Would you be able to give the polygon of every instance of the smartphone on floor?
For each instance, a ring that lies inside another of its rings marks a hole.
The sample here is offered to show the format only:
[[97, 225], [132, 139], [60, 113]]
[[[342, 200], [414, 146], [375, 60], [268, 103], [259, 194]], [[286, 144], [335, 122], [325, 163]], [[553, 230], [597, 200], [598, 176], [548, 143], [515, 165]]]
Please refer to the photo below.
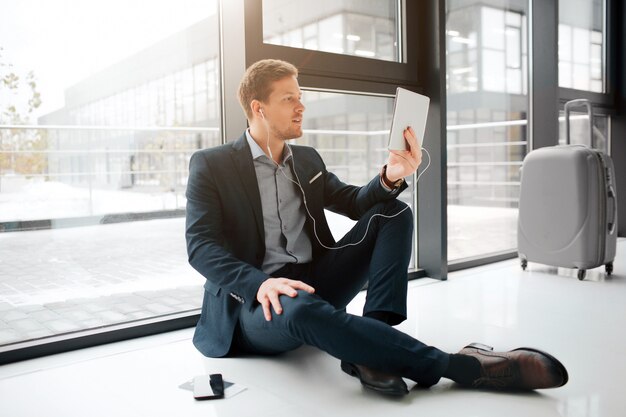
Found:
[[221, 374], [212, 374], [207, 377], [207, 375], [196, 376], [194, 379], [194, 398], [197, 400], [202, 400], [219, 399], [224, 397], [224, 383]]

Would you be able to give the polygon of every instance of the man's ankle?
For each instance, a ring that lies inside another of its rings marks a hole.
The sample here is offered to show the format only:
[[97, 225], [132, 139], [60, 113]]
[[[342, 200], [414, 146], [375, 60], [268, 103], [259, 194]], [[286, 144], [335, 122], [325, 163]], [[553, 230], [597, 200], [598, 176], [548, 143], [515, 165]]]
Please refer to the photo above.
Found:
[[448, 366], [443, 376], [456, 382], [463, 385], [470, 385], [481, 376], [481, 366], [479, 361], [475, 358], [470, 356], [457, 354], [451, 354], [450, 357]]

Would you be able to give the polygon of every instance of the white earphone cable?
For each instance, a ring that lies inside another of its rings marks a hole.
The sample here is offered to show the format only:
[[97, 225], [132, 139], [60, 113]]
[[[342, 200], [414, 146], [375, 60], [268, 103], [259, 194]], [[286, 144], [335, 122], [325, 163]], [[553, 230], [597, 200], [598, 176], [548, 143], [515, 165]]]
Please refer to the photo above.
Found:
[[[297, 185], [301, 192], [306, 212], [313, 223], [313, 230], [315, 237], [320, 245], [326, 249], [333, 250], [337, 250], [352, 246], [356, 246], [363, 242], [369, 230], [372, 219], [377, 216], [389, 219], [397, 216], [409, 208], [408, 205], [398, 212], [392, 215], [387, 215], [379, 213], [373, 214], [368, 221], [365, 231], [362, 238], [359, 241], [345, 244], [340, 246], [330, 247], [323, 244], [317, 234], [316, 225], [316, 221], [310, 212], [307, 203], [305, 194], [300, 182], [295, 166], [295, 156], [288, 143], [286, 143], [291, 152], [293, 164], [293, 172], [296, 178], [297, 182], [288, 177], [284, 172], [282, 168], [274, 159], [269, 143], [270, 135], [269, 126], [261, 110], [261, 114], [266, 126], [267, 134], [267, 148], [271, 159], [285, 178], [289, 181]], [[425, 168], [417, 175], [416, 184], [429, 167], [431, 162], [431, 158], [430, 155], [426, 149], [422, 147], [421, 149], [428, 155], [428, 162]]]

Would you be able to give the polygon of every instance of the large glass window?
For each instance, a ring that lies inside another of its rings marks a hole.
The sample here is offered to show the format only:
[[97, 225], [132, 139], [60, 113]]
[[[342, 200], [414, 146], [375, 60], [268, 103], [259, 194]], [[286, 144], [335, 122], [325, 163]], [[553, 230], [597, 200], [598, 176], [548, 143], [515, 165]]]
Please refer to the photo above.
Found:
[[493, 2], [448, 0], [446, 33], [447, 65], [446, 79], [447, 84], [448, 234], [448, 259], [452, 261], [515, 249], [516, 245], [517, 215], [521, 163], [527, 151], [527, 115], [528, 111], [527, 80], [528, 57], [527, 40], [527, 2], [502, 0]]
[[563, 87], [602, 93], [606, 92], [605, 70], [606, 66], [605, 57], [605, 0], [559, 0], [559, 86]]
[[[303, 137], [293, 142], [314, 147], [321, 155], [328, 170], [334, 173], [344, 182], [356, 185], [364, 185], [379, 173], [388, 156], [387, 145], [393, 110], [394, 97], [389, 97], [304, 90], [303, 101], [306, 107]], [[335, 238], [339, 239], [356, 223], [345, 217], [326, 210], [326, 215]], [[415, 188], [411, 179], [407, 178], [410, 187], [398, 197], [414, 210]], [[409, 268], [416, 268], [414, 255]]]
[[400, 0], [363, 1], [359, 0], [328, 0], [313, 2], [306, 0], [263, 0], [263, 37], [265, 43], [364, 57], [397, 62], [402, 62], [399, 23]]
[[183, 208], [189, 157], [194, 150], [219, 144], [218, 51], [216, 1], [184, 0], [175, 4], [161, 0], [148, 3], [117, 0], [101, 2], [29, 0], [4, 4], [0, 37], [0, 346], [195, 309], [200, 307], [202, 279], [188, 266], [185, 252]]

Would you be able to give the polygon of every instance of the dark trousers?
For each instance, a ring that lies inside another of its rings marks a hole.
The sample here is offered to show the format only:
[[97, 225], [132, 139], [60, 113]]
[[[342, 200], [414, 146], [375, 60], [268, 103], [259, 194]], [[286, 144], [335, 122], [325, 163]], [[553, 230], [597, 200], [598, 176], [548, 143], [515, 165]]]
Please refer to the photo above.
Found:
[[315, 288], [315, 295], [300, 291], [296, 297], [280, 296], [283, 314], [277, 315], [272, 309], [272, 321], [266, 321], [260, 305], [251, 311], [242, 308], [234, 341], [235, 349], [251, 353], [276, 354], [292, 350], [304, 344], [315, 346], [339, 359], [409, 378], [425, 386], [433, 385], [440, 379], [448, 365], [449, 355], [433, 347], [428, 346], [380, 321], [346, 313], [345, 308], [367, 282], [367, 295], [363, 313], [378, 311], [388, 313], [393, 325], [406, 319], [407, 269], [410, 260], [413, 219], [410, 209], [391, 219], [376, 216], [370, 221], [372, 214], [394, 215], [407, 206], [402, 202], [392, 200], [375, 206], [337, 243], [337, 247], [362, 240], [369, 223], [369, 230], [360, 244], [337, 250], [329, 250], [319, 259], [307, 265], [288, 264], [271, 275], [304, 281]]

